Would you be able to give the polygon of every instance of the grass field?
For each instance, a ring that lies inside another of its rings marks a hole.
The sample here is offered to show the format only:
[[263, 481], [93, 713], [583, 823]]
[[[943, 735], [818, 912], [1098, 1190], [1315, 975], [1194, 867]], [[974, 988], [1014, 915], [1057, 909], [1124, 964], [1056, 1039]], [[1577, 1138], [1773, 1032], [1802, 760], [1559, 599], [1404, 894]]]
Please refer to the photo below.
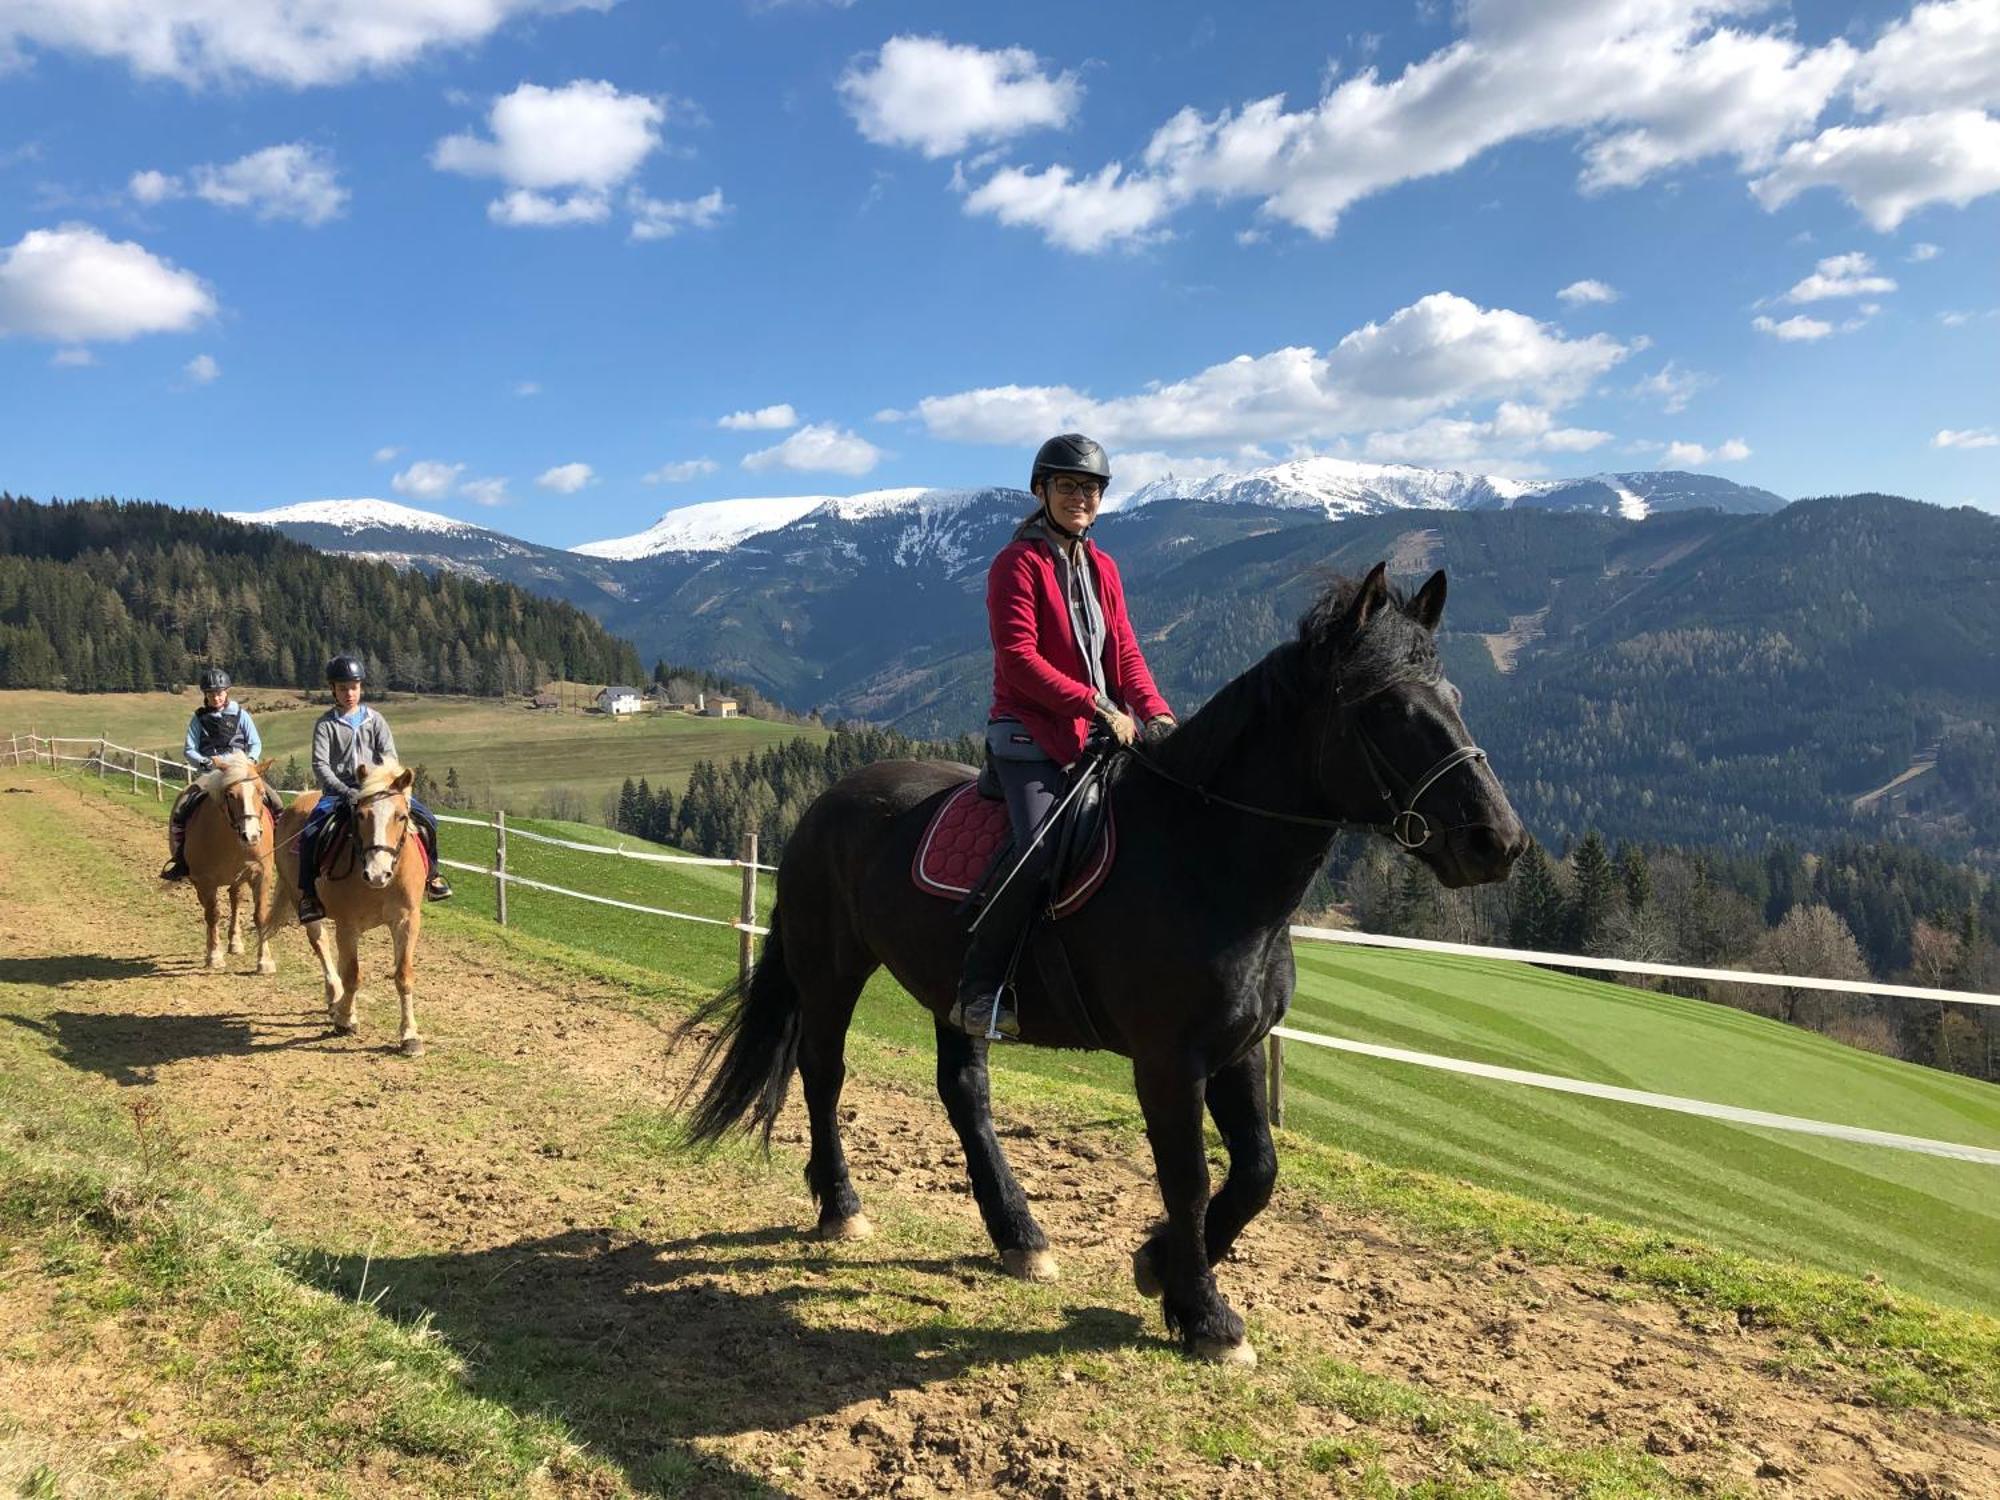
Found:
[[[1286, 1046], [1288, 1127], [1389, 1166], [1414, 1168], [1755, 1254], [1869, 1275], [1973, 1309], [2000, 1312], [2000, 1169], [1524, 1088], [1294, 1044]], [[1851, 1125], [2000, 1149], [2000, 1089], [1865, 1052], [1742, 1011], [1503, 962], [1299, 943], [1299, 989], [1290, 1025], [1357, 1040]], [[734, 932], [651, 918], [517, 888], [510, 893], [510, 920], [522, 930], [635, 966], [719, 987], [736, 971]], [[643, 865], [510, 840], [509, 870], [553, 884], [693, 914], [733, 917], [740, 894], [736, 870]], [[1000, 1048], [994, 1071], [1127, 1090], [1130, 1074], [1116, 1057]], [[866, 992], [857, 1024], [920, 1060], [930, 1052], [930, 1020], [883, 974]], [[449, 828], [456, 857], [490, 864], [492, 839], [484, 829]], [[467, 911], [492, 912], [492, 880], [468, 875], [459, 881]], [[588, 841], [621, 842], [614, 835], [573, 825], [528, 825]], [[774, 877], [760, 879], [760, 910], [768, 918]]]
[[[592, 809], [629, 776], [682, 791], [695, 761], [748, 755], [804, 734], [823, 739], [825, 731], [747, 719], [711, 720], [681, 714], [632, 716], [617, 720], [595, 714], [532, 712], [517, 701], [399, 694], [380, 701], [405, 764], [423, 764], [441, 781], [450, 766], [480, 804], [531, 812], [551, 787], [573, 787]], [[197, 695], [164, 693], [81, 695], [41, 691], [0, 691], [0, 743], [8, 732], [96, 736], [176, 758]], [[308, 763], [312, 724], [326, 708], [324, 694], [305, 697], [292, 690], [244, 688], [236, 696], [252, 711], [268, 756]]]

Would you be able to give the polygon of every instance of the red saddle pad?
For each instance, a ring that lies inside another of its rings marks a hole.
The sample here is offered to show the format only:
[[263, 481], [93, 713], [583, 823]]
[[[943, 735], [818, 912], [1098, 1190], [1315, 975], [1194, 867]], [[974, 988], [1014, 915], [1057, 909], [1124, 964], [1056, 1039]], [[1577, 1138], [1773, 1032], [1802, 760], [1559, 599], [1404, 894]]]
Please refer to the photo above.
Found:
[[[1004, 802], [978, 796], [976, 781], [969, 781], [943, 801], [920, 840], [910, 873], [916, 886], [927, 893], [956, 900], [966, 897], [990, 864], [996, 851], [1012, 836]], [[1104, 881], [1114, 862], [1116, 841], [1112, 818], [1108, 808], [1102, 831], [1051, 909], [1055, 917], [1067, 916], [1082, 906]]]

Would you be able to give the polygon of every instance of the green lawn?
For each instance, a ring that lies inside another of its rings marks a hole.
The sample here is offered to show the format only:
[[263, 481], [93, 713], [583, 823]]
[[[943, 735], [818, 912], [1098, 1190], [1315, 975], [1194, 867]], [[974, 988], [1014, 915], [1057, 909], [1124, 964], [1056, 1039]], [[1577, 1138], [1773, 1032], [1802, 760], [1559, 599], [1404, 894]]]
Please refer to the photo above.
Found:
[[[2000, 1313], [2000, 1169], [1538, 1090], [1289, 1043], [1286, 1048], [1288, 1127], [1388, 1166], [1415, 1168], [1737, 1250], [1868, 1275], [1969, 1308]], [[1293, 1026], [1354, 1039], [1722, 1103], [1976, 1145], [2000, 1148], [2000, 1088], [1845, 1047], [1815, 1034], [1721, 1007], [1505, 962], [1300, 943]], [[719, 986], [736, 972], [734, 932], [656, 919], [517, 888], [510, 893], [510, 920], [523, 931], [697, 984]], [[509, 869], [553, 884], [700, 915], [734, 917], [741, 878], [735, 870], [650, 866], [514, 841]], [[1129, 1090], [1127, 1066], [1115, 1057], [1000, 1048], [995, 1073]], [[864, 997], [857, 1026], [911, 1056], [929, 1052], [931, 1020], [880, 973]], [[484, 829], [448, 828], [454, 857], [490, 863], [493, 843]], [[458, 880], [469, 910], [492, 912], [492, 881], [472, 875]], [[617, 843], [601, 830], [565, 826], [565, 836]], [[760, 919], [767, 920], [775, 878], [760, 878]]]
[[[536, 712], [515, 701], [397, 694], [377, 703], [394, 730], [399, 753], [406, 764], [425, 764], [441, 782], [448, 767], [456, 767], [463, 784], [483, 804], [529, 812], [553, 786], [574, 788], [592, 811], [629, 776], [682, 791], [695, 761], [749, 755], [805, 734], [824, 739], [823, 730], [746, 719], [712, 720], [677, 714], [612, 719], [594, 714]], [[101, 736], [121, 744], [177, 757], [189, 716], [198, 704], [194, 692], [84, 695], [39, 691], [0, 691], [0, 746], [8, 732]], [[309, 699], [291, 690], [244, 688], [237, 695], [254, 716], [268, 756], [308, 761], [312, 724], [325, 708], [324, 694]]]

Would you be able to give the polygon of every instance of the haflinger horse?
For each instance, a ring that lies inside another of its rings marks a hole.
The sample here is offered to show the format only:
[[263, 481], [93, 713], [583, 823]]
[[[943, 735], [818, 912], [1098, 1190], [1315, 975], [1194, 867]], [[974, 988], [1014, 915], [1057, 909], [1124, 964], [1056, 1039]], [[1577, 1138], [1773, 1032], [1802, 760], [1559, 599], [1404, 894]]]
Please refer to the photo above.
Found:
[[[306, 923], [306, 936], [323, 969], [328, 1016], [336, 1035], [354, 1035], [356, 1001], [360, 980], [358, 950], [360, 935], [385, 924], [390, 930], [395, 956], [395, 980], [401, 1004], [400, 1046], [404, 1056], [421, 1056], [426, 1049], [414, 1018], [414, 959], [421, 926], [427, 868], [420, 838], [413, 840], [409, 796], [414, 773], [392, 760], [366, 769], [350, 808], [351, 828], [335, 848], [328, 845], [332, 830], [321, 836], [321, 848], [333, 861], [317, 881], [317, 894], [333, 929], [338, 963], [323, 934], [324, 922]], [[298, 836], [320, 797], [318, 792], [307, 792], [294, 801], [281, 822], [281, 920], [297, 903]]]
[[[1502, 880], [1529, 840], [1460, 715], [1461, 695], [1443, 676], [1435, 639], [1447, 592], [1441, 571], [1410, 599], [1389, 587], [1380, 564], [1361, 582], [1339, 581], [1306, 612], [1297, 633], [1220, 691], [1175, 732], [1113, 762], [1109, 792], [1117, 830], [1117, 862], [1089, 903], [1041, 931], [1065, 951], [1083, 1016], [1024, 963], [1018, 989], [1022, 1041], [1050, 1047], [1106, 1047], [1130, 1058], [1166, 1213], [1134, 1254], [1134, 1278], [1190, 1353], [1224, 1362], [1255, 1363], [1242, 1320], [1221, 1295], [1211, 1271], [1270, 1198], [1278, 1169], [1267, 1116], [1264, 1037], [1286, 1011], [1296, 982], [1287, 926], [1341, 827], [1369, 826], [1394, 837], [1450, 888]], [[824, 792], [803, 814], [783, 856], [771, 930], [749, 982], [726, 989], [681, 1028], [682, 1039], [716, 1024], [688, 1094], [703, 1088], [686, 1130], [695, 1145], [761, 1124], [767, 1146], [795, 1067], [802, 1077], [812, 1139], [805, 1176], [818, 1205], [821, 1238], [860, 1238], [871, 1232], [848, 1172], [838, 1126], [845, 1037], [863, 982], [882, 965], [936, 1018], [938, 1092], [965, 1151], [974, 1197], [1007, 1272], [1025, 1279], [1054, 1279], [1048, 1243], [1002, 1153], [990, 1114], [986, 1042], [946, 1024], [967, 942], [967, 917], [912, 884], [912, 857], [935, 809], [974, 772], [953, 763], [892, 761], [865, 766]], [[1204, 1106], [1227, 1146], [1228, 1177], [1212, 1199], [1203, 1136]]]
[[250, 895], [250, 918], [258, 933], [257, 973], [276, 973], [276, 960], [270, 945], [269, 908], [275, 883], [271, 879], [275, 835], [263, 776], [272, 762], [254, 762], [240, 752], [218, 756], [199, 781], [202, 797], [189, 819], [183, 847], [191, 881], [199, 896], [207, 928], [206, 963], [212, 971], [225, 968], [221, 894], [228, 892], [227, 953], [243, 953], [243, 897]]

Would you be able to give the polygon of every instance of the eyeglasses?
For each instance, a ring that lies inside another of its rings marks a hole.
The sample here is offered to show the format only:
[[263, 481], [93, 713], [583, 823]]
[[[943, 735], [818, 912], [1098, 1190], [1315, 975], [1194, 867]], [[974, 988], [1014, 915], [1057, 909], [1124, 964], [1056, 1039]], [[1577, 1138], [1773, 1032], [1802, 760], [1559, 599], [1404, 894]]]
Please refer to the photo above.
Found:
[[1104, 487], [1100, 481], [1078, 479], [1067, 477], [1055, 477], [1049, 482], [1051, 491], [1056, 497], [1067, 500], [1076, 498], [1095, 499], [1102, 495]]

